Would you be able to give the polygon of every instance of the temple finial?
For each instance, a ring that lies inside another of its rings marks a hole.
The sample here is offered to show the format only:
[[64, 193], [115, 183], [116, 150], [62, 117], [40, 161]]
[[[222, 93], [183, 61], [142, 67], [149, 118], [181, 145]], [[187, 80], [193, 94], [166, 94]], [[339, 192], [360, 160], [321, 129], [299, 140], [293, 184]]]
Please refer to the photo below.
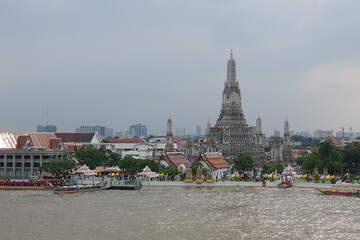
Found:
[[233, 52], [231, 48], [230, 57], [233, 58]]

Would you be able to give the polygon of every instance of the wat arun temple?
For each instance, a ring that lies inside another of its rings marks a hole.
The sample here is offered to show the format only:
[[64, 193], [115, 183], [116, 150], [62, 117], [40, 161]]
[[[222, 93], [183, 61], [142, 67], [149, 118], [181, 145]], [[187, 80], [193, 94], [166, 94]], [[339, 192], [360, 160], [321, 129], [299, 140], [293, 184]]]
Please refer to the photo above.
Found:
[[221, 111], [217, 121], [214, 127], [210, 127], [207, 132], [207, 137], [209, 141], [215, 143], [218, 149], [229, 163], [233, 163], [233, 158], [240, 153], [248, 153], [253, 159], [255, 165], [260, 166], [264, 163], [264, 154], [263, 135], [261, 132], [261, 121], [259, 117], [256, 126], [257, 127], [256, 134], [254, 135], [246, 120], [242, 107], [241, 96], [239, 85], [239, 83], [236, 78], [236, 64], [232, 52], [227, 64], [227, 80], [226, 80], [222, 96], [222, 100]]

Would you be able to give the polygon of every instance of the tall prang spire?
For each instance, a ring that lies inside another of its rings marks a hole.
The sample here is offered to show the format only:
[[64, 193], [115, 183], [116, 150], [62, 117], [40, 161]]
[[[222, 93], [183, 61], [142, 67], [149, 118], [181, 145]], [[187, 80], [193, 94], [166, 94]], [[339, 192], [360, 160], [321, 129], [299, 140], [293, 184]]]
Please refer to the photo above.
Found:
[[172, 127], [172, 121], [170, 115], [167, 121], [167, 137], [169, 135], [173, 136]]
[[284, 134], [289, 134], [290, 130], [289, 132], [289, 124], [287, 118], [286, 119], [284, 123]]
[[228, 61], [227, 66], [227, 82], [236, 82], [236, 63], [234, 59], [233, 58], [233, 53], [231, 49], [230, 58]]
[[289, 124], [287, 118], [286, 119], [284, 123], [284, 145], [291, 145], [291, 141], [289, 128]]
[[285, 166], [290, 164], [295, 165], [296, 165], [296, 162], [293, 153], [292, 154], [291, 140], [289, 128], [289, 123], [287, 119], [287, 117], [284, 123], [284, 142], [282, 152], [283, 163]]
[[222, 102], [222, 108], [216, 126], [230, 126], [234, 124], [238, 126], [248, 126], [242, 109], [241, 96], [239, 85], [239, 83], [236, 79], [236, 65], [234, 61], [232, 51], [230, 57], [227, 64], [227, 81], [225, 82], [225, 86], [223, 91]]
[[259, 115], [256, 121], [256, 125], [255, 144], [255, 152], [253, 157], [254, 165], [256, 168], [260, 168], [265, 162], [264, 142], [264, 136], [262, 132], [262, 122], [260, 117]]
[[262, 134], [262, 132], [261, 119], [259, 115], [258, 116], [258, 117], [256, 121], [256, 134]]
[[167, 121], [167, 128], [166, 139], [165, 152], [174, 152], [175, 150], [173, 142], [173, 138], [172, 125], [172, 121], [169, 115], [169, 119]]
[[208, 137], [209, 137], [210, 133], [211, 123], [210, 124], [210, 119], [208, 119], [208, 120], [205, 131], [205, 136]]
[[245, 118], [242, 107], [239, 83], [236, 78], [236, 63], [233, 57], [233, 53], [231, 50], [230, 54], [230, 58], [227, 63], [227, 78], [224, 84], [224, 88], [222, 96], [222, 100], [221, 111], [218, 119], [214, 127], [210, 128], [210, 137], [214, 140], [225, 159], [232, 163], [233, 158], [240, 153], [246, 153], [252, 156], [254, 155], [255, 147], [255, 139], [250, 127], [248, 125]]

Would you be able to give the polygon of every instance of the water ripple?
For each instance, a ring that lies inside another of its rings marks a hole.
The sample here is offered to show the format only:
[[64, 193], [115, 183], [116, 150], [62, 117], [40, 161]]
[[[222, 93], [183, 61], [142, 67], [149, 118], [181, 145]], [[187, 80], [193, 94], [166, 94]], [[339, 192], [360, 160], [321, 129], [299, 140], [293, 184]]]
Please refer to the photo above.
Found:
[[337, 239], [341, 238], [350, 239], [360, 239], [359, 212], [359, 198], [319, 195], [311, 189], [303, 188], [282, 189], [274, 188], [244, 187], [237, 186], [231, 187], [170, 187], [152, 186], [150, 190], [144, 189], [137, 191], [111, 191], [66, 195], [55, 195], [50, 192], [22, 191], [6, 191], [0, 192], [0, 210], [1, 214], [0, 223], [0, 230], [2, 234], [2, 239], [55, 239], [59, 240], [72, 239], [87, 240], [103, 238], [108, 239]]

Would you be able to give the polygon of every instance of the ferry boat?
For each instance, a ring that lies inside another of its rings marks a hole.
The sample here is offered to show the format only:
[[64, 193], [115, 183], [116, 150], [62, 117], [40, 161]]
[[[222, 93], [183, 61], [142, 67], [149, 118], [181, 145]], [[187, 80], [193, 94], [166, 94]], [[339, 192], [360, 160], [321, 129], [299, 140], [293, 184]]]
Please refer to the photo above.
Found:
[[316, 190], [323, 194], [330, 195], [351, 196], [355, 196], [360, 197], [360, 189], [358, 188], [317, 188]]
[[90, 185], [73, 185], [71, 186], [55, 187], [54, 189], [54, 193], [57, 194], [66, 194], [73, 193], [90, 192], [99, 191], [111, 189], [110, 188], [111, 186]]
[[291, 167], [289, 163], [288, 167], [285, 168], [283, 173], [281, 174], [280, 179], [281, 183], [279, 185], [278, 183], [278, 188], [288, 188], [292, 187], [292, 186], [296, 172], [294, 172], [294, 168]]
[[52, 190], [53, 188], [53, 184], [55, 184], [55, 185], [61, 181], [61, 179], [51, 179], [45, 180], [33, 181], [25, 179], [10, 179], [6, 180], [0, 180], [0, 190]]

